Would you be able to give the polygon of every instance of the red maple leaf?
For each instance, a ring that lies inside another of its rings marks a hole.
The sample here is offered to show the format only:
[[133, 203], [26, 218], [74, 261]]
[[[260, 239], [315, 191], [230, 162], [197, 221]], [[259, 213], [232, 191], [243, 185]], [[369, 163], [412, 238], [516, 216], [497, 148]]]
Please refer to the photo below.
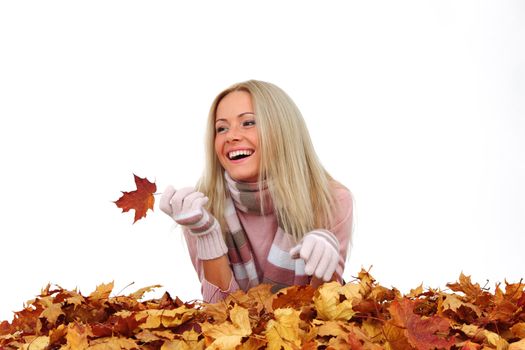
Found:
[[122, 191], [123, 195], [118, 200], [114, 202], [117, 206], [122, 209], [122, 212], [126, 212], [131, 209], [135, 209], [134, 223], [140, 219], [146, 217], [146, 213], [148, 209], [153, 210], [153, 206], [155, 200], [153, 195], [156, 191], [156, 184], [149, 181], [145, 178], [141, 178], [134, 174], [135, 183], [136, 183], [137, 190], [129, 192]]
[[447, 339], [437, 334], [449, 334], [450, 323], [447, 319], [437, 316], [423, 318], [413, 312], [415, 302], [405, 299], [393, 301], [389, 309], [393, 319], [397, 325], [404, 329], [405, 336], [410, 344], [417, 349], [425, 350], [436, 349], [449, 349], [455, 342], [454, 336]]

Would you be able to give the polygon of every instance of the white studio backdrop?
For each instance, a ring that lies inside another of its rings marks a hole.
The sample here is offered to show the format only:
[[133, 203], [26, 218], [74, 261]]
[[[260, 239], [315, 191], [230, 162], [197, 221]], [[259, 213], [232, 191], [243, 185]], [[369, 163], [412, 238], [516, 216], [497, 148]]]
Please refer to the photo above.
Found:
[[351, 2], [266, 1], [262, 2], [227, 1], [217, 2], [59, 1], [37, 2], [0, 2], [0, 270], [0, 320], [12, 318], [12, 312], [22, 309], [24, 301], [34, 298], [48, 282], [89, 294], [98, 284], [115, 281], [114, 293], [127, 293], [154, 283], [165, 286], [145, 297], [158, 297], [166, 290], [186, 301], [200, 298], [200, 287], [180, 232], [158, 208], [132, 226], [133, 213], [122, 214], [112, 201], [134, 188], [133, 173], [156, 182], [160, 193], [166, 186], [185, 187], [196, 183], [203, 166], [204, 125], [210, 103], [218, 92], [232, 83], [253, 78], [273, 82], [289, 93], [303, 113], [320, 158], [330, 173], [353, 191], [356, 202], [356, 231], [344, 278], [351, 280], [363, 266], [384, 286], [394, 286], [405, 292], [420, 285], [443, 288], [463, 272], [482, 285], [525, 278], [523, 250], [525, 230], [525, 4], [519, 1]]

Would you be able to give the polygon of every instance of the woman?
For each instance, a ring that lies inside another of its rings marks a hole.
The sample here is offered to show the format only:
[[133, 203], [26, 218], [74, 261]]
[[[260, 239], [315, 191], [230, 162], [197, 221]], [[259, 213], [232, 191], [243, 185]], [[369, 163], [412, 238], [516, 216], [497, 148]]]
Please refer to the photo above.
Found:
[[331, 177], [318, 160], [301, 113], [287, 94], [275, 85], [266, 82], [251, 80], [236, 84], [220, 93], [215, 99], [209, 113], [206, 137], [206, 168], [196, 188], [184, 188], [177, 191], [169, 185], [160, 199], [160, 208], [182, 226], [192, 261], [201, 281], [204, 302], [215, 302], [223, 299], [230, 293], [240, 288], [246, 290], [261, 283], [274, 284], [274, 290], [290, 285], [319, 284], [333, 279], [340, 282], [351, 237], [353, 208], [351, 193]]

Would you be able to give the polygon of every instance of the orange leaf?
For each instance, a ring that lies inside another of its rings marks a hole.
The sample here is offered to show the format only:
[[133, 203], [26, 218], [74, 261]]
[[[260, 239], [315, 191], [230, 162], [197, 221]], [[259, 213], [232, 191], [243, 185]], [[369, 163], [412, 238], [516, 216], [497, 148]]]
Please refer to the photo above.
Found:
[[437, 316], [423, 318], [413, 313], [414, 302], [406, 299], [393, 301], [389, 309], [393, 319], [399, 327], [405, 328], [404, 332], [410, 344], [417, 349], [427, 349], [442, 348], [449, 349], [455, 342], [454, 337], [447, 339], [438, 336], [436, 333], [440, 333], [449, 334], [450, 323], [447, 319]]
[[123, 194], [118, 200], [114, 202], [117, 206], [122, 209], [122, 212], [126, 212], [132, 209], [136, 210], [135, 211], [134, 223], [140, 219], [146, 217], [146, 213], [148, 209], [153, 210], [153, 206], [155, 200], [153, 195], [156, 191], [156, 184], [151, 182], [145, 178], [140, 178], [134, 174], [135, 183], [136, 183], [137, 190], [129, 192], [122, 192]]

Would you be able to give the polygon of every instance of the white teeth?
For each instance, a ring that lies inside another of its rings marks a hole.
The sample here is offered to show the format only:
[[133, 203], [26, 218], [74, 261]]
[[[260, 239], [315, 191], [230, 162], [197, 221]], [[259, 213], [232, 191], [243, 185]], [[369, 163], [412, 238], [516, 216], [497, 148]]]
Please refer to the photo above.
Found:
[[233, 151], [228, 153], [229, 160], [237, 156], [242, 155], [244, 155], [249, 156], [254, 152], [250, 150], [236, 150], [238, 151]]

